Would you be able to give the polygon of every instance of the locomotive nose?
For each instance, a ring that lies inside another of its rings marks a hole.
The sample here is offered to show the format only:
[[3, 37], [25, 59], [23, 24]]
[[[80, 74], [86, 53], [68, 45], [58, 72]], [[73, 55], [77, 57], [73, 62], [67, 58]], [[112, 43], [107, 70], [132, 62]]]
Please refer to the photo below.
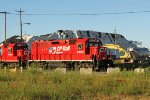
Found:
[[97, 55], [98, 53], [98, 47], [93, 47], [95, 46], [91, 47], [91, 51], [90, 49], [91, 52], [91, 55]]
[[20, 56], [18, 57], [22, 56], [22, 50], [17, 50], [17, 56]]

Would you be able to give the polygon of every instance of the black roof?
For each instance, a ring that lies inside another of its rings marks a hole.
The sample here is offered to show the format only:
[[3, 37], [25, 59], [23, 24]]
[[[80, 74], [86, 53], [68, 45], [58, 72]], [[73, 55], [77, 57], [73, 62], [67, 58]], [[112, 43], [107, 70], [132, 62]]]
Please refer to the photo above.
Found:
[[[21, 41], [20, 36], [16, 35], [14, 36], [13, 36], [7, 39], [6, 42], [7, 43], [16, 43]], [[5, 41], [1, 42], [4, 43], [4, 42]], [[23, 41], [24, 41], [24, 40], [23, 39]]]

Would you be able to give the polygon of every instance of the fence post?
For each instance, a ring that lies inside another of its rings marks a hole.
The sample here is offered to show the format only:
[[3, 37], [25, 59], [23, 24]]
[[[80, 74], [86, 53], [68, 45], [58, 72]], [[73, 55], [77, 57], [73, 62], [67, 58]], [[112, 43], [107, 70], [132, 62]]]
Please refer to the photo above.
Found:
[[7, 67], [5, 65], [4, 70], [5, 75], [6, 73]]
[[20, 70], [22, 74], [23, 67], [21, 65]]

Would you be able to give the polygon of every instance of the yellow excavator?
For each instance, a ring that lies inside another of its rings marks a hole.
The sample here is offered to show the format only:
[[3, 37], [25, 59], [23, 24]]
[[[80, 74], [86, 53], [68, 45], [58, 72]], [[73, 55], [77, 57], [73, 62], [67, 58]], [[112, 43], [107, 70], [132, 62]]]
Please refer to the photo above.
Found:
[[[132, 52], [133, 51], [131, 47], [128, 51], [122, 48], [122, 47], [116, 44], [105, 44], [105, 45], [103, 45], [103, 46], [108, 48], [108, 51], [110, 49], [110, 50], [114, 50], [115, 52], [112, 52], [112, 55], [114, 55], [117, 56], [117, 53], [119, 52], [119, 57], [116, 57], [116, 59], [117, 59], [121, 61], [121, 63], [133, 63], [134, 60], [134, 56]], [[117, 51], [119, 51], [117, 52]]]

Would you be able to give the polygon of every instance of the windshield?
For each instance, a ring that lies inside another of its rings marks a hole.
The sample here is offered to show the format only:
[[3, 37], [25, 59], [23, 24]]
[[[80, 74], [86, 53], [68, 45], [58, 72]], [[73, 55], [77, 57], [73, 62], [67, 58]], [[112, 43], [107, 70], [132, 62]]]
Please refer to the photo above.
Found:
[[96, 42], [87, 42], [86, 45], [86, 47], [95, 46], [100, 46], [100, 44]]
[[23, 43], [20, 43], [16, 44], [14, 48], [15, 50], [28, 49], [28, 48], [27, 44]]
[[101, 46], [102, 44], [101, 40], [100, 40], [96, 38], [89, 38], [86, 44], [86, 47], [95, 46]]

